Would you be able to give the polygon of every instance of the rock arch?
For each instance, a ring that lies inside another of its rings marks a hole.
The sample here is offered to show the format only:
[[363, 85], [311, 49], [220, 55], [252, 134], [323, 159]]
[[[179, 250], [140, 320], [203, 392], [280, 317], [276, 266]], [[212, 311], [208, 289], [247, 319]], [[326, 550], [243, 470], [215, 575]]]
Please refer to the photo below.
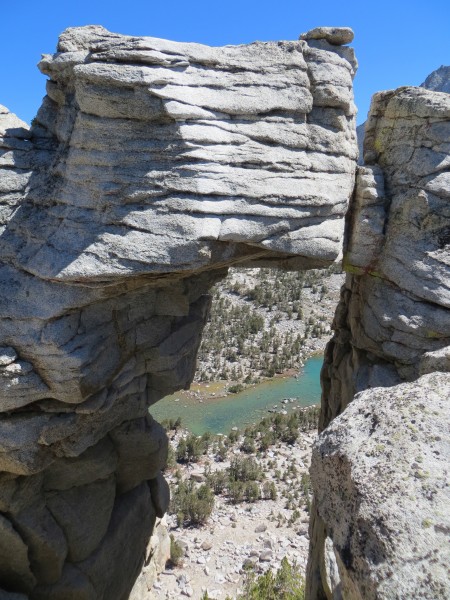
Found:
[[208, 289], [232, 264], [271, 265], [294, 269], [326, 266], [341, 254], [345, 212], [353, 189], [356, 151], [352, 81], [356, 66], [352, 50], [326, 40], [328, 33], [296, 42], [263, 43], [215, 48], [113, 34], [98, 26], [69, 29], [60, 36], [57, 54], [43, 57], [39, 67], [48, 77], [47, 94], [30, 130], [4, 108], [0, 114], [2, 165], [0, 172], [1, 208], [0, 342], [2, 394], [0, 404], [0, 580], [5, 592], [19, 592], [31, 598], [126, 598], [136, 577], [155, 518], [167, 509], [168, 490], [160, 471], [166, 459], [167, 443], [163, 429], [149, 416], [148, 407], [164, 395], [189, 385], [194, 374], [196, 352], [209, 307]]

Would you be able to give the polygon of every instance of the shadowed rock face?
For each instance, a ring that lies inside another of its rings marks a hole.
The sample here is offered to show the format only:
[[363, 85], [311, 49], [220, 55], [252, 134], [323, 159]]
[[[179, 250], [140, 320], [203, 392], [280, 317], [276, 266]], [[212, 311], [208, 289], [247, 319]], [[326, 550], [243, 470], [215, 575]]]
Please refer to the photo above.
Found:
[[352, 50], [337, 44], [350, 40], [348, 30], [324, 29], [300, 41], [217, 48], [112, 34], [100, 27], [69, 29], [60, 37], [57, 55], [43, 57], [40, 68], [49, 78], [46, 96], [31, 131], [5, 108], [0, 107], [0, 546], [0, 595], [16, 592], [35, 600], [126, 599], [138, 574], [155, 520], [167, 507], [168, 493], [160, 473], [166, 461], [167, 441], [162, 428], [148, 415], [148, 407], [163, 396], [188, 385], [193, 377], [196, 353], [209, 307], [208, 289], [234, 264], [273, 264], [287, 269], [327, 266], [341, 254], [345, 211], [354, 186], [356, 148], [351, 80], [356, 68]]
[[309, 598], [341, 598], [352, 600], [401, 597], [416, 598], [445, 598], [450, 596], [442, 534], [449, 531], [449, 499], [443, 483], [450, 450], [441, 430], [448, 427], [448, 402], [450, 391], [450, 217], [449, 208], [450, 186], [450, 95], [417, 88], [403, 88], [374, 95], [366, 131], [364, 150], [365, 166], [358, 169], [355, 193], [348, 216], [348, 231], [343, 264], [348, 273], [334, 321], [335, 333], [326, 350], [322, 376], [321, 435], [314, 449], [311, 476], [316, 501], [311, 526], [311, 549], [308, 570]]

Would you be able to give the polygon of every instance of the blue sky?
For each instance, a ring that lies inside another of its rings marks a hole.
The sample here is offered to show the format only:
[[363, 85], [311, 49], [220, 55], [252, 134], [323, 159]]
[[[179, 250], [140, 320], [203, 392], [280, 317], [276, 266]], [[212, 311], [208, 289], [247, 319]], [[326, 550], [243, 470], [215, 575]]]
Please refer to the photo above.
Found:
[[42, 53], [54, 52], [59, 33], [69, 26], [100, 24], [112, 31], [134, 35], [147, 35], [182, 41], [193, 41], [213, 45], [248, 43], [257, 40], [294, 40], [300, 33], [319, 25], [350, 26], [355, 30], [354, 45], [360, 66], [355, 83], [355, 99], [359, 109], [358, 122], [364, 121], [370, 104], [370, 98], [375, 91], [406, 85], [419, 85], [429, 73], [443, 64], [450, 65], [450, 2], [446, 0], [399, 0], [367, 2], [318, 0], [305, 3], [300, 0], [172, 0], [167, 2], [151, 0], [68, 0], [6, 0], [1, 6], [0, 67], [0, 102], [28, 122], [35, 114], [45, 93], [45, 78], [36, 67]]

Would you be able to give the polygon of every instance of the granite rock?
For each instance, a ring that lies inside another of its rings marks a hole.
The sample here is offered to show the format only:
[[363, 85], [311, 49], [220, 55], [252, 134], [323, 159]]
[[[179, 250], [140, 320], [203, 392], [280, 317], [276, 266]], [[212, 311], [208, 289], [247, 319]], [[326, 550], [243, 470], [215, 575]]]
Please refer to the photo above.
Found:
[[449, 398], [450, 298], [450, 249], [448, 200], [450, 189], [448, 150], [450, 139], [450, 95], [409, 87], [375, 94], [365, 129], [364, 153], [365, 165], [358, 168], [355, 193], [349, 210], [343, 263], [347, 274], [333, 323], [334, 335], [326, 349], [321, 376], [322, 388], [321, 432], [310, 473], [315, 496], [310, 527], [310, 555], [308, 567], [307, 599], [342, 597], [346, 600], [396, 597], [443, 598], [448, 595], [447, 583], [438, 554], [444, 543], [440, 535], [448, 525], [438, 522], [436, 530], [428, 531], [438, 513], [448, 513], [449, 499], [438, 486], [445, 473], [441, 456], [449, 450], [440, 442], [446, 404]]
[[445, 474], [450, 456], [450, 447], [447, 434], [449, 425], [448, 400], [450, 396], [450, 374], [436, 372], [422, 377], [414, 382], [387, 388], [374, 388], [357, 394], [347, 409], [328, 426], [314, 447], [311, 468], [316, 509], [331, 535], [331, 543], [339, 576], [330, 569], [331, 589], [340, 588], [341, 597], [350, 600], [366, 600], [400, 597], [432, 599], [449, 597], [450, 591], [447, 568], [450, 557], [448, 542], [449, 520], [449, 499], [445, 481]]
[[203, 45], [115, 34], [96, 25], [69, 29], [61, 34], [55, 55], [44, 55], [39, 67], [47, 77], [47, 94], [31, 128], [0, 106], [0, 471], [0, 509], [12, 517], [3, 525], [17, 552], [3, 566], [10, 588], [39, 599], [122, 599], [130, 592], [144, 557], [156, 514], [161, 517], [170, 499], [161, 472], [167, 458], [167, 441], [162, 428], [149, 417], [148, 408], [165, 395], [189, 386], [194, 374], [196, 354], [210, 306], [209, 288], [235, 264], [299, 269], [326, 266], [340, 259], [346, 210], [354, 187], [356, 148], [352, 79], [358, 66], [351, 48], [337, 45], [351, 40], [347, 29], [327, 30], [303, 40], [211, 48]]

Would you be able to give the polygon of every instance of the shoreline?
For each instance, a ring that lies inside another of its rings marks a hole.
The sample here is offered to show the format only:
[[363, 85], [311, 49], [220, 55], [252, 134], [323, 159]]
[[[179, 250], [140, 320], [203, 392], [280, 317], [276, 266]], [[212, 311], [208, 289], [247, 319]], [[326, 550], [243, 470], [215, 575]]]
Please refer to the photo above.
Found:
[[[210, 402], [224, 398], [237, 396], [237, 394], [226, 390], [231, 386], [241, 382], [232, 380], [220, 380], [212, 382], [199, 382], [193, 381], [189, 389], [176, 392], [171, 396], [179, 396], [179, 402], [183, 400], [188, 401], [194, 399]], [[242, 391], [250, 390], [273, 381], [282, 380], [301, 376], [304, 364], [308, 359], [323, 357], [324, 353], [325, 347], [329, 340], [324, 343], [322, 348], [317, 348], [305, 355], [299, 360], [300, 364], [299, 368], [291, 368], [286, 370], [281, 373], [277, 373], [272, 377], [261, 377], [260, 381], [244, 384]]]
[[239, 393], [227, 393], [226, 390], [231, 382], [207, 383], [201, 385], [195, 384], [191, 390], [177, 393], [162, 400], [150, 409], [150, 413], [158, 422], [181, 420], [183, 427], [200, 436], [205, 432], [217, 433], [228, 431], [235, 427], [241, 428], [262, 418], [270, 412], [290, 413], [302, 407], [320, 404], [320, 390], [319, 375], [322, 362], [322, 355], [316, 353], [305, 362], [304, 368], [300, 372], [296, 369], [265, 380], [258, 384], [249, 386]]

